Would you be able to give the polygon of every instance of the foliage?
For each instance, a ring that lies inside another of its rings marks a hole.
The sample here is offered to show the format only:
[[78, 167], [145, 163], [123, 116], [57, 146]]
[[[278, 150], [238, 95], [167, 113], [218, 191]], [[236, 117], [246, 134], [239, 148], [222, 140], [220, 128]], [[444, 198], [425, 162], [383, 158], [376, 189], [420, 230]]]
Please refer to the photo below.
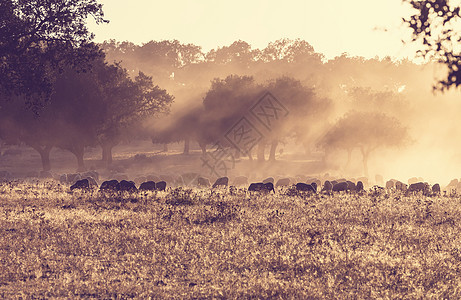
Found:
[[89, 61], [101, 55], [98, 47], [91, 42], [93, 36], [88, 30], [86, 24], [88, 16], [92, 16], [97, 23], [106, 22], [103, 18], [102, 5], [95, 0], [81, 0], [77, 1], [59, 0], [33, 1], [15, 0], [4, 0], [0, 4], [0, 93], [9, 95], [13, 94], [26, 96], [33, 108], [41, 105], [51, 96], [55, 74], [67, 66], [72, 66], [80, 70], [87, 68]]
[[459, 3], [454, 4], [448, 0], [405, 0], [417, 11], [408, 18], [404, 18], [404, 22], [412, 29], [413, 41], [418, 41], [422, 42], [422, 48], [418, 53], [424, 58], [434, 58], [444, 65], [448, 68], [448, 73], [447, 78], [439, 81], [435, 88], [443, 91], [452, 87], [458, 87], [461, 83], [461, 55], [459, 46], [461, 41], [461, 35], [459, 31], [460, 19], [461, 17]]
[[[406, 197], [396, 191], [373, 197], [345, 194], [298, 197], [280, 194], [250, 195], [244, 191], [197, 189], [192, 191], [142, 192], [127, 197], [136, 197], [138, 201], [115, 201], [95, 191], [68, 193], [69, 187], [50, 182], [31, 184], [17, 183], [3, 183], [0, 189], [0, 227], [2, 231], [0, 253], [0, 294], [2, 298], [187, 298], [342, 298], [460, 298], [459, 270], [461, 266], [460, 239], [461, 210], [459, 197], [426, 197], [419, 195]], [[166, 203], [178, 193], [192, 200], [188, 205]]]
[[407, 138], [407, 131], [397, 119], [386, 115], [382, 113], [372, 112], [361, 112], [353, 111], [348, 113], [337, 121], [333, 127], [326, 134], [320, 144], [327, 148], [340, 148], [344, 149], [357, 148], [365, 148], [373, 150], [379, 147], [390, 147], [403, 145]]

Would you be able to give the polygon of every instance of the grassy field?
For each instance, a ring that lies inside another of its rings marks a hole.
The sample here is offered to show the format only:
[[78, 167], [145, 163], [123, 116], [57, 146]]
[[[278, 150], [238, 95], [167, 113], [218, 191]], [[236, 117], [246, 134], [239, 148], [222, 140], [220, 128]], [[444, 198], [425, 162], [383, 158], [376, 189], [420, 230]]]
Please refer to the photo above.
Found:
[[278, 191], [275, 195], [250, 194], [246, 191], [233, 188], [217, 190], [205, 189], [173, 189], [166, 192], [103, 195], [98, 192], [69, 191], [68, 187], [51, 181], [34, 184], [4, 183], [0, 188], [0, 298], [95, 298], [99, 299], [160, 298], [266, 299], [271, 298], [366, 299], [375, 298], [461, 298], [461, 197], [405, 197], [397, 193], [358, 195], [351, 194], [302, 196], [291, 190]]

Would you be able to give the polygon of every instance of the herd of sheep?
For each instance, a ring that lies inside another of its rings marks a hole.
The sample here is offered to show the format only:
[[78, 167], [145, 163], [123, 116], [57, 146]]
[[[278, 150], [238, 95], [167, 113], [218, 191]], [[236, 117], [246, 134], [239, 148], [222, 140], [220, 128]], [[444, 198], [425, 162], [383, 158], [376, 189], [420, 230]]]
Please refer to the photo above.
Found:
[[[329, 194], [337, 192], [365, 193], [367, 187], [371, 190], [391, 190], [398, 191], [408, 194], [420, 192], [425, 195], [437, 195], [441, 193], [441, 189], [439, 184], [430, 185], [416, 179], [410, 179], [408, 184], [392, 179], [386, 182], [384, 186], [377, 185], [369, 186], [367, 178], [363, 177], [356, 180], [352, 179], [348, 180], [344, 178], [332, 180], [322, 180], [315, 178], [304, 178], [303, 183], [301, 177], [296, 178], [279, 178], [275, 180], [271, 176], [260, 182], [249, 183], [248, 178], [244, 176], [238, 176], [233, 179], [232, 185], [238, 187], [246, 187], [249, 192], [270, 192], [274, 193], [283, 188], [291, 187], [299, 192], [320, 193], [325, 193]], [[147, 180], [139, 183], [138, 188], [136, 183], [127, 179], [103, 181], [101, 185], [97, 185], [98, 175], [96, 172], [86, 172], [83, 176], [69, 178], [70, 174], [65, 178], [61, 178], [61, 182], [73, 182], [70, 188], [71, 190], [97, 188], [101, 191], [137, 192], [138, 191], [165, 191], [167, 187], [167, 181], [156, 178], [150, 178], [158, 180]], [[169, 186], [193, 186], [201, 188], [213, 188], [226, 187], [231, 185], [228, 177], [224, 177], [218, 178], [212, 185], [209, 179], [194, 173], [182, 174], [180, 182], [177, 177]], [[458, 180], [453, 180], [445, 189], [445, 191], [457, 188]]]

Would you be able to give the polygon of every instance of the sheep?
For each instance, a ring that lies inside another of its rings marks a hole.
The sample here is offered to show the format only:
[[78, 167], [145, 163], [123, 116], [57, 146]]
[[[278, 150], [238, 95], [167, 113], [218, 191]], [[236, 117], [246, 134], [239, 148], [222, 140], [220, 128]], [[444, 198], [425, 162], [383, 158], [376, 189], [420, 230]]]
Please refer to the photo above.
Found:
[[327, 181], [324, 182], [324, 185], [322, 191], [329, 192], [333, 191], [332, 190], [333, 186], [331, 182], [327, 180]]
[[271, 182], [265, 183], [259, 182], [257, 183], [251, 183], [247, 190], [250, 192], [268, 192], [273, 191], [275, 194], [275, 190], [273, 185]]
[[291, 182], [290, 178], [282, 178], [278, 180], [275, 186], [277, 187], [282, 186], [288, 186], [292, 183]]
[[121, 180], [117, 186], [117, 190], [119, 191], [136, 192], [137, 190], [135, 183], [132, 181], [122, 180], [122, 182]]
[[213, 188], [220, 186], [228, 186], [228, 181], [229, 181], [228, 177], [220, 177], [222, 178], [218, 178], [215, 182], [212, 187]]
[[116, 191], [119, 183], [118, 181], [114, 179], [114, 180], [105, 181], [101, 184], [100, 189], [100, 191]]
[[300, 182], [296, 184], [296, 189], [297, 191], [308, 192], [312, 192], [316, 193], [316, 190], [312, 185]]
[[73, 191], [75, 189], [89, 189], [90, 187], [88, 179], [81, 179], [83, 180], [79, 180], [70, 187], [70, 190]]
[[358, 181], [356, 185], [356, 192], [362, 192], [364, 190], [364, 186], [362, 182], [363, 181]]
[[338, 182], [340, 183], [335, 184], [332, 189], [333, 192], [337, 192], [346, 191], [348, 190], [348, 186], [347, 182]]
[[147, 181], [140, 184], [139, 189], [141, 191], [154, 191], [156, 188], [156, 183], [153, 181]]
[[155, 186], [156, 190], [163, 191], [165, 191], [167, 183], [164, 181], [160, 181], [156, 183]]
[[211, 185], [209, 179], [204, 177], [199, 177], [198, 176], [197, 181], [198, 186], [205, 187], [210, 187]]

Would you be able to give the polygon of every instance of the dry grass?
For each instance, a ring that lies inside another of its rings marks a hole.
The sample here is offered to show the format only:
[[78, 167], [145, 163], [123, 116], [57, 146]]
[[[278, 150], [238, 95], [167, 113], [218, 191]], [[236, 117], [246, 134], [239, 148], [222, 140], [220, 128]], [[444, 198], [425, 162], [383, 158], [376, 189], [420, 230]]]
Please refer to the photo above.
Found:
[[93, 298], [116, 299], [139, 298], [333, 298], [337, 299], [404, 298], [459, 298], [461, 294], [461, 235], [460, 197], [404, 197], [398, 194], [362, 196], [344, 194], [335, 196], [271, 195], [251, 195], [243, 190], [187, 190], [179, 189], [163, 192], [116, 195], [102, 195], [95, 191], [68, 193], [68, 187], [51, 182], [35, 184], [11, 183], [0, 186], [0, 298]]

